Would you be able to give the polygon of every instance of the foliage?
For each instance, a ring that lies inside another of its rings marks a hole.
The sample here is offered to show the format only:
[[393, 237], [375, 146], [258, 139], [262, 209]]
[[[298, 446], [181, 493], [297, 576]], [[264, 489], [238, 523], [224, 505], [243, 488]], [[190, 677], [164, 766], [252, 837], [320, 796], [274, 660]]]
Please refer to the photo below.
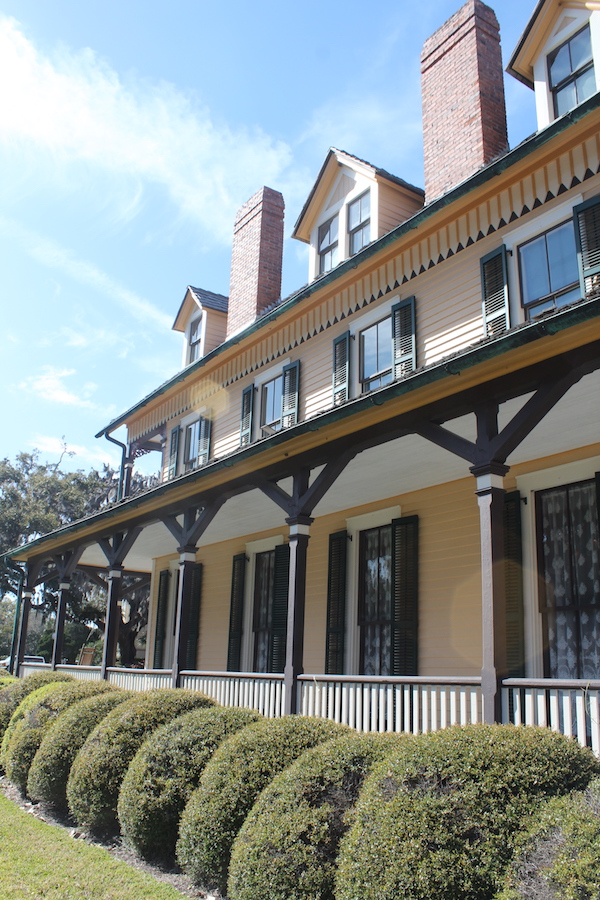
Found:
[[392, 900], [402, 896], [403, 900], [452, 900], [489, 900], [511, 859], [516, 836], [523, 820], [543, 798], [583, 788], [600, 769], [600, 764], [591, 752], [570, 739], [541, 728], [479, 725], [455, 728], [405, 740], [391, 756], [376, 767], [366, 783], [358, 803], [354, 824], [341, 843], [336, 884], [337, 900]]
[[[43, 738], [56, 718], [64, 711], [81, 699], [114, 690], [111, 686], [104, 682], [92, 681], [78, 681], [68, 684], [55, 683], [43, 687], [29, 695], [15, 712], [5, 733], [2, 748], [7, 778], [25, 793], [30, 766]], [[13, 724], [14, 720], [21, 713], [19, 720]]]
[[233, 841], [258, 795], [269, 782], [307, 749], [348, 731], [347, 727], [322, 719], [314, 719], [297, 716], [288, 716], [251, 725], [224, 741], [204, 770], [198, 789], [193, 793], [181, 819], [179, 840], [177, 844], [177, 858], [184, 871], [205, 887], [217, 887], [224, 892]]
[[67, 786], [67, 798], [70, 810], [79, 824], [97, 833], [110, 833], [118, 830], [117, 805], [119, 790], [128, 767], [144, 740], [157, 728], [187, 711], [213, 705], [214, 701], [200, 693], [178, 689], [161, 689], [135, 696], [110, 712], [88, 737], [73, 763]]
[[585, 792], [552, 799], [541, 806], [519, 841], [519, 849], [508, 872], [504, 889], [496, 896], [495, 900], [522, 900], [529, 897], [538, 900], [600, 900], [600, 780], [594, 780]]
[[[68, 664], [76, 664], [82, 646], [99, 638], [99, 632], [94, 628], [90, 628], [88, 624], [80, 622], [65, 622], [62, 654], [62, 660], [66, 660]], [[51, 659], [53, 648], [55, 621], [54, 617], [47, 622], [46, 627], [37, 643], [36, 652], [48, 661]]]
[[0, 878], [2, 900], [36, 900], [41, 897], [50, 900], [186, 900], [181, 893], [169, 885], [161, 883], [150, 875], [142, 872], [113, 857], [107, 850], [81, 841], [75, 841], [67, 833], [42, 822], [37, 818], [23, 811], [0, 794]]
[[260, 714], [252, 710], [229, 708], [214, 708], [193, 711], [185, 714], [156, 730], [141, 747], [128, 769], [122, 784], [118, 804], [118, 814], [122, 832], [127, 842], [144, 857], [171, 861], [174, 857], [180, 817], [192, 792], [197, 786], [206, 765], [225, 738], [261, 718]]
[[113, 708], [132, 697], [132, 693], [115, 689], [98, 695], [79, 700], [57, 718], [44, 736], [31, 765], [27, 783], [27, 794], [35, 801], [43, 801], [51, 805], [60, 812], [67, 812], [66, 788], [71, 767], [78, 752], [91, 732]]
[[374, 763], [390, 752], [403, 739], [398, 735], [378, 734], [364, 735], [353, 733], [334, 739], [305, 752], [290, 767], [279, 774], [261, 793], [234, 842], [229, 870], [228, 893], [230, 900], [254, 900], [258, 897], [268, 897], [272, 900], [332, 900], [335, 865], [340, 839], [348, 828], [350, 815], [365, 777]]
[[7, 596], [3, 598], [0, 595], [0, 659], [9, 656], [12, 646], [12, 641], [16, 603], [12, 598]]
[[2, 737], [14, 712], [25, 697], [38, 688], [45, 684], [58, 681], [73, 681], [71, 676], [65, 674], [49, 671], [51, 672], [39, 672], [9, 684], [5, 687], [0, 688], [0, 740]]

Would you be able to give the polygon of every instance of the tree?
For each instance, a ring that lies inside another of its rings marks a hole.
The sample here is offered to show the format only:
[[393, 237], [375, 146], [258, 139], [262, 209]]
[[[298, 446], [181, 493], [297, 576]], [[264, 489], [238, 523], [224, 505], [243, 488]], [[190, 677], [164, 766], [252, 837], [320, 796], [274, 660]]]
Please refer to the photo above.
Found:
[[15, 611], [16, 607], [15, 601], [10, 597], [4, 597], [0, 602], [0, 659], [9, 655], [11, 651]]

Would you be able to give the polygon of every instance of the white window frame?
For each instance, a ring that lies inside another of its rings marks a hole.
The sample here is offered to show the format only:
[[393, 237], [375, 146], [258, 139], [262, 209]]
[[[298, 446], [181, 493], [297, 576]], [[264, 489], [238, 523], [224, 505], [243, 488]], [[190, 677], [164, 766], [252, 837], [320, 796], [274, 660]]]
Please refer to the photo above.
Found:
[[179, 439], [180, 443], [179, 456], [176, 475], [184, 474], [188, 471], [193, 471], [193, 469], [186, 470], [185, 461], [185, 451], [186, 435], [188, 426], [192, 425], [201, 418], [209, 418], [210, 412], [205, 405], [181, 419], [179, 423], [180, 435]]
[[[193, 316], [186, 330], [186, 345], [185, 349], [186, 357], [185, 364], [188, 365], [202, 358], [204, 352], [206, 325], [206, 313], [201, 309]], [[199, 321], [201, 326], [199, 340], [195, 343], [199, 348], [199, 356], [195, 359], [191, 359], [192, 349], [192, 342], [191, 342], [193, 326]]]
[[267, 538], [245, 543], [245, 552], [247, 559], [247, 563], [245, 567], [244, 602], [243, 629], [241, 647], [241, 671], [252, 672], [254, 663], [254, 633], [253, 628], [254, 606], [254, 586], [256, 574], [256, 556], [260, 553], [271, 551], [285, 542], [282, 534]]
[[256, 438], [260, 439], [268, 435], [263, 435], [261, 422], [262, 416], [262, 389], [264, 385], [282, 375], [285, 367], [290, 364], [290, 358], [288, 357], [282, 360], [279, 360], [277, 365], [272, 366], [258, 374], [254, 380], [254, 397], [253, 432], [250, 443]]

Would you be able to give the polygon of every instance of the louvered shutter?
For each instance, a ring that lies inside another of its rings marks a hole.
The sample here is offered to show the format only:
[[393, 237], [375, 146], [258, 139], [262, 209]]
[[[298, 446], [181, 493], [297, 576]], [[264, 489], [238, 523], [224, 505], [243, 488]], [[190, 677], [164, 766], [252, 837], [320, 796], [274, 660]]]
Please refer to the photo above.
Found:
[[393, 306], [391, 311], [392, 321], [393, 378], [398, 379], [414, 371], [416, 367], [416, 333], [415, 310], [415, 300], [414, 295]]
[[197, 460], [197, 466], [202, 466], [208, 463], [210, 455], [210, 443], [212, 422], [211, 418], [202, 416], [199, 420], [199, 430]]
[[244, 552], [233, 557], [230, 605], [229, 634], [228, 648], [227, 671], [240, 671], [243, 629], [246, 557]]
[[185, 642], [185, 654], [184, 669], [191, 670], [196, 668], [198, 642], [199, 634], [199, 624], [201, 603], [202, 577], [203, 568], [202, 563], [197, 563], [192, 567], [191, 579], [188, 622], [186, 623]]
[[581, 287], [583, 298], [594, 298], [600, 296], [600, 198], [596, 197], [574, 208], [576, 246], [577, 248]]
[[507, 667], [508, 677], [525, 677], [524, 609], [522, 550], [521, 517], [521, 497], [518, 491], [505, 494], [504, 507], [505, 576], [506, 616]]
[[347, 332], [333, 341], [333, 405], [337, 406], [348, 400], [350, 396], [350, 332]]
[[275, 547], [274, 584], [273, 600], [272, 604], [269, 655], [269, 671], [276, 673], [283, 672], [285, 667], [286, 651], [287, 623], [289, 583], [289, 544], [283, 544]]
[[168, 569], [160, 572], [158, 589], [155, 640], [153, 662], [153, 668], [160, 669], [163, 667], [163, 660], [166, 632], [166, 622], [169, 594], [170, 573]]
[[298, 423], [299, 401], [300, 361], [297, 361], [283, 368], [282, 411], [282, 428], [288, 428]]
[[175, 477], [177, 473], [178, 456], [179, 444], [180, 430], [179, 426], [177, 426], [171, 430], [170, 439], [169, 459], [168, 470], [168, 478], [169, 480]]
[[240, 431], [240, 446], [245, 446], [251, 443], [252, 437], [254, 397], [254, 386], [250, 386], [243, 390], [242, 397]]
[[392, 551], [392, 648], [391, 675], [418, 675], [418, 516], [399, 518], [392, 521], [393, 546]]
[[329, 535], [328, 589], [327, 600], [327, 621], [325, 674], [343, 674], [346, 615], [346, 568], [348, 535], [346, 530]]
[[501, 247], [482, 258], [480, 262], [481, 268], [482, 301], [484, 328], [484, 337], [493, 336], [504, 332], [510, 328], [510, 318], [506, 255], [506, 250], [503, 244]]

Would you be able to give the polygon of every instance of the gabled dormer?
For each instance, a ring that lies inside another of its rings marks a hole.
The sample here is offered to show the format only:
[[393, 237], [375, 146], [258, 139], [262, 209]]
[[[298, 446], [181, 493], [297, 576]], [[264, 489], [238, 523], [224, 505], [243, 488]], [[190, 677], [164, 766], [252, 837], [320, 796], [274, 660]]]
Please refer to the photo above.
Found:
[[201, 358], [225, 341], [227, 328], [228, 297], [191, 286], [188, 287], [172, 328], [176, 331], [182, 332], [185, 336], [182, 363], [183, 368]]
[[343, 151], [331, 148], [294, 228], [292, 236], [310, 245], [308, 281], [327, 273], [341, 262], [357, 253], [370, 243], [408, 219], [424, 205], [424, 191], [389, 173]]
[[600, 4], [594, 0], [540, 0], [523, 34], [507, 68], [510, 73], [535, 91], [538, 129], [542, 129], [589, 98], [598, 90], [600, 75]]

